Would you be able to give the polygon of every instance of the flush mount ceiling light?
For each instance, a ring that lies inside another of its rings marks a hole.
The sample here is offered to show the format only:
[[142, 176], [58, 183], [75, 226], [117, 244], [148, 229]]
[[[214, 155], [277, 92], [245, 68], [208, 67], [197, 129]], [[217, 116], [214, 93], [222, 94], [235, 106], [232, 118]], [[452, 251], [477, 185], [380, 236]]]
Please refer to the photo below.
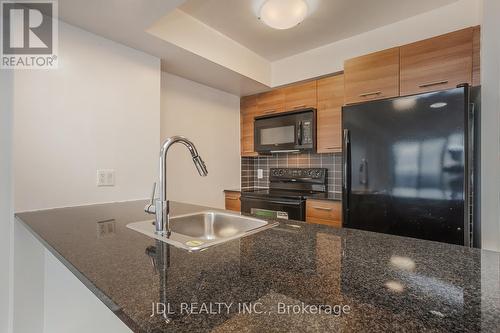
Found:
[[308, 13], [308, 6], [305, 0], [266, 0], [260, 9], [259, 18], [261, 20], [267, 25], [273, 28], [282, 30], [291, 28], [301, 23], [306, 17]]

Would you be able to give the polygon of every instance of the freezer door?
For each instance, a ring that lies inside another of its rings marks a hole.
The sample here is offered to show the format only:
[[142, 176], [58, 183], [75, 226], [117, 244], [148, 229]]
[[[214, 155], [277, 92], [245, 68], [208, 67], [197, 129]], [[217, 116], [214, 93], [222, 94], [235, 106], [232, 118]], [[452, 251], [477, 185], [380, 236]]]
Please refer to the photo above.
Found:
[[465, 183], [467, 154], [465, 149], [468, 91], [466, 87], [439, 92], [372, 102], [344, 107], [343, 112], [345, 170], [344, 175], [345, 226], [355, 228], [456, 244], [464, 244]]

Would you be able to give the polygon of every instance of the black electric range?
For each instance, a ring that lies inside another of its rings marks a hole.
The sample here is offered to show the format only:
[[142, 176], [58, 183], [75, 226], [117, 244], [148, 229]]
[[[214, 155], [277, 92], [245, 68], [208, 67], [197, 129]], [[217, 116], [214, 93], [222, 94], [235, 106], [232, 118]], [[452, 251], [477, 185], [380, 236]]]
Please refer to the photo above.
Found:
[[306, 198], [327, 192], [327, 178], [328, 172], [326, 168], [270, 168], [269, 189], [259, 189], [242, 191], [241, 196], [241, 211], [247, 213], [274, 218], [292, 219], [294, 220], [305, 221], [305, 204]]

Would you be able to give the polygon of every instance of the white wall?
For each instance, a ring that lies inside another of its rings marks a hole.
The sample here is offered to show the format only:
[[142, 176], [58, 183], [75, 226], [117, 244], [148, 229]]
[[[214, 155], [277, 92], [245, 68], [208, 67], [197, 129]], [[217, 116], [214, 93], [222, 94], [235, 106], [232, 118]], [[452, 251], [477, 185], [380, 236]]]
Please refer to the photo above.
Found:
[[[160, 61], [156, 58], [60, 22], [59, 38], [59, 70], [26, 70], [16, 72], [14, 83], [14, 145], [15, 211], [144, 198], [148, 197], [157, 169], [156, 157], [158, 153], [160, 106]], [[96, 172], [98, 168], [116, 170], [116, 187], [96, 187]]]
[[240, 184], [239, 121], [239, 97], [206, 86], [166, 73], [162, 73], [161, 104], [161, 135], [162, 139], [175, 135], [184, 135], [193, 141], [197, 147], [200, 154], [206, 163], [209, 173], [207, 177], [201, 178], [198, 174], [187, 150], [180, 145], [171, 148], [168, 159], [168, 195], [171, 200], [186, 202], [220, 208], [224, 207], [223, 189], [239, 188]]
[[499, 158], [500, 154], [500, 46], [499, 34], [500, 30], [500, 0], [484, 0], [483, 7], [483, 15], [481, 49], [481, 77], [482, 81], [481, 138], [482, 145], [481, 186], [481, 194], [482, 248], [500, 251], [500, 162]]
[[272, 63], [272, 83], [273, 87], [328, 74], [343, 70], [343, 62], [347, 59], [369, 53], [417, 41], [463, 28], [480, 24], [480, 0], [459, 0], [459, 1], [432, 11], [415, 16], [359, 35], [279, 60]]
[[12, 199], [11, 176], [12, 117], [13, 83], [13, 71], [0, 70], [0, 268], [0, 303], [0, 332], [8, 332], [11, 327], [11, 308], [10, 304], [11, 300], [12, 266]]
[[[42, 71], [30, 70], [15, 72], [14, 79], [14, 174], [15, 207], [17, 211], [102, 202], [129, 200], [148, 197], [152, 183], [157, 175], [157, 159], [160, 137], [160, 62], [157, 58], [60, 22], [59, 27], [59, 69]], [[65, 268], [46, 263], [45, 248], [17, 221], [15, 227], [13, 320], [14, 332], [42, 332], [44, 325], [50, 333], [78, 323], [77, 318], [71, 317], [76, 309], [90, 314], [97, 310], [86, 297], [79, 295], [74, 283], [61, 275]], [[98, 188], [96, 184], [96, 172], [97, 168], [116, 169], [116, 187]], [[61, 309], [68, 306], [59, 299], [61, 295], [52, 292], [56, 284], [70, 296], [72, 309]], [[66, 320], [54, 322], [54, 311], [64, 311], [67, 316]], [[71, 296], [71, 289], [76, 293]], [[102, 326], [102, 331], [108, 331]]]

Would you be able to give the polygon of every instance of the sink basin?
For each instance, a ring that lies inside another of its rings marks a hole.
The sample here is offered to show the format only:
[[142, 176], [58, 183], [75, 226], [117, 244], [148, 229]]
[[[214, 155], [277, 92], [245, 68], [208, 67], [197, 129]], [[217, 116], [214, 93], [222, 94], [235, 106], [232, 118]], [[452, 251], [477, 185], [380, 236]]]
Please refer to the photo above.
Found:
[[132, 223], [128, 224], [127, 227], [138, 232], [180, 248], [193, 252], [201, 251], [215, 245], [256, 233], [266, 229], [271, 228], [279, 224], [278, 222], [271, 223], [264, 220], [259, 219], [236, 214], [213, 211], [205, 211], [203, 212], [178, 216], [170, 218], [170, 226], [172, 232], [170, 236], [156, 234], [154, 225], [152, 220]]

